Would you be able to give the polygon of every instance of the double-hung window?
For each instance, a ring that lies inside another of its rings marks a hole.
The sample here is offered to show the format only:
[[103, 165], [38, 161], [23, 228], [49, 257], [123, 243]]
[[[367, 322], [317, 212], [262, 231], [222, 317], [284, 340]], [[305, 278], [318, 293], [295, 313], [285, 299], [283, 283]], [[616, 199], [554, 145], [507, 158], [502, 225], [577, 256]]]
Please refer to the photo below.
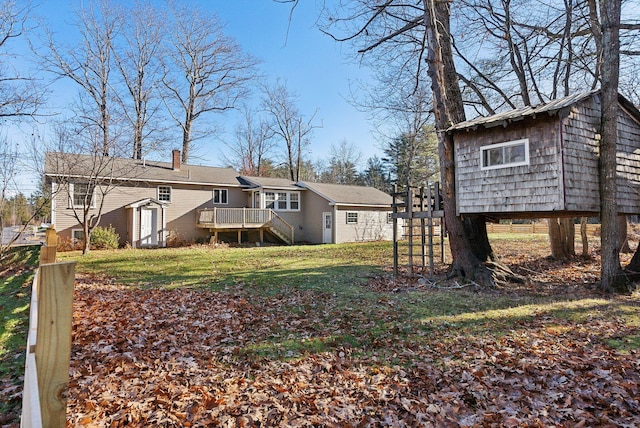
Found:
[[73, 208], [81, 208], [87, 206], [94, 208], [95, 206], [95, 196], [92, 188], [89, 184], [85, 183], [73, 183], [69, 185], [70, 201]]
[[157, 191], [157, 197], [158, 201], [165, 202], [171, 202], [172, 190], [173, 189], [169, 186], [158, 186]]
[[228, 189], [214, 189], [213, 192], [213, 203], [216, 204], [228, 204]]
[[502, 168], [525, 165], [529, 164], [529, 139], [522, 139], [501, 143], [488, 145], [481, 147], [481, 170], [486, 170]]
[[299, 192], [293, 192], [282, 191], [278, 192], [264, 192], [265, 208], [269, 209], [273, 209], [277, 211], [300, 211], [300, 199]]
[[346, 223], [349, 224], [358, 224], [358, 213], [356, 212], [347, 212], [346, 215]]

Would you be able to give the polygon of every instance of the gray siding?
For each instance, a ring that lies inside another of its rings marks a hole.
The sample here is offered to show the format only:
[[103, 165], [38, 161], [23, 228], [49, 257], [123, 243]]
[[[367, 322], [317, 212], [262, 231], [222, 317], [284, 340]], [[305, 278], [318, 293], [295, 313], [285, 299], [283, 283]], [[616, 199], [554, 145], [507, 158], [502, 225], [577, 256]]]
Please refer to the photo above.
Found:
[[[561, 173], [559, 157], [558, 116], [552, 116], [544, 121], [536, 121], [526, 120], [512, 125], [507, 128], [497, 127], [487, 129], [483, 128], [473, 131], [459, 131], [454, 134], [455, 146], [457, 205], [458, 214], [489, 213], [509, 213], [535, 211], [552, 211], [562, 209]], [[529, 139], [529, 151], [530, 161], [529, 165], [486, 170], [481, 170], [481, 147], [488, 145], [517, 140], [525, 138]]]
[[617, 184], [619, 212], [626, 214], [640, 214], [640, 124], [636, 121], [625, 110], [619, 109], [618, 130], [617, 175], [618, 179]]
[[[168, 239], [175, 238], [187, 241], [206, 238], [211, 234], [205, 229], [196, 227], [196, 209], [213, 208], [213, 188], [228, 188], [228, 205], [218, 204], [214, 206], [237, 207], [245, 207], [247, 202], [247, 196], [240, 188], [199, 185], [172, 185], [171, 201], [166, 210]], [[140, 185], [134, 186], [123, 184], [114, 188], [106, 195], [102, 212], [101, 226], [113, 225], [120, 237], [120, 245], [131, 243], [134, 237], [130, 236], [129, 213], [125, 208], [128, 204], [147, 198], [157, 198], [157, 185]], [[56, 194], [55, 201], [56, 210], [55, 221], [56, 230], [61, 237], [71, 239], [72, 229], [81, 228], [73, 215], [73, 210], [68, 207], [68, 192], [66, 188]], [[96, 209], [91, 209], [92, 214], [98, 213]], [[96, 204], [98, 207], [99, 199]]]
[[[327, 200], [310, 191], [304, 191], [304, 208], [306, 215], [305, 215], [303, 228], [304, 230], [304, 241], [315, 243], [323, 243], [323, 218], [322, 216], [324, 212], [329, 212], [333, 213], [334, 207], [330, 205]], [[335, 233], [332, 232], [333, 239], [335, 239]]]
[[[361, 207], [348, 207], [340, 206], [336, 213], [334, 224], [336, 236], [336, 243], [369, 241], [380, 240], [393, 240], [393, 222], [388, 223], [387, 218], [392, 209], [364, 209]], [[347, 224], [346, 220], [347, 216], [347, 212], [354, 212], [358, 213], [358, 224]]]
[[598, 97], [594, 96], [586, 99], [572, 107], [569, 115], [562, 122], [562, 135], [564, 170], [564, 190], [566, 201], [566, 210], [570, 211], [595, 212], [599, 211], [598, 145], [599, 141], [598, 126], [600, 119], [600, 109]]
[[[526, 216], [538, 214], [542, 216], [598, 213], [600, 208], [599, 177], [599, 150], [600, 96], [596, 94], [576, 103], [555, 115], [540, 114], [535, 119], [527, 118], [517, 122], [509, 123], [507, 127], [479, 128], [471, 131], [459, 130], [454, 132], [458, 214], [493, 214], [498, 217]], [[619, 212], [623, 214], [636, 214], [640, 212], [640, 127], [637, 118], [621, 107], [618, 118], [618, 183], [618, 200]], [[528, 138], [530, 147], [530, 165], [482, 171], [480, 162], [481, 146], [515, 140]]]

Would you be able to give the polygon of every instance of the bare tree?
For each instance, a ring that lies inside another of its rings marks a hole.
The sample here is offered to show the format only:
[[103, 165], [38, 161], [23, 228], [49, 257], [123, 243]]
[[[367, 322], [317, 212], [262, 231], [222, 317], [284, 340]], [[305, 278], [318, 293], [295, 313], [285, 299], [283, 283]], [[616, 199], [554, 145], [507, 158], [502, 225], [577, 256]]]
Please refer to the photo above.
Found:
[[194, 125], [204, 115], [223, 112], [233, 108], [248, 92], [248, 83], [255, 77], [254, 69], [258, 61], [241, 51], [240, 46], [231, 38], [224, 34], [222, 24], [215, 15], [208, 14], [191, 4], [170, 3], [171, 15], [166, 28], [168, 44], [163, 81], [166, 90], [164, 98], [172, 117], [182, 132], [182, 162], [187, 163], [191, 154], [193, 142], [203, 136], [211, 133], [211, 129], [207, 132], [203, 127], [197, 130]]
[[0, 118], [16, 119], [35, 115], [44, 102], [45, 92], [36, 82], [35, 78], [22, 74], [11, 66], [11, 58], [18, 55], [9, 49], [10, 42], [24, 36], [27, 30], [26, 23], [30, 9], [29, 3], [7, 0], [0, 5]]
[[355, 145], [344, 140], [337, 145], [333, 144], [330, 148], [330, 155], [328, 161], [328, 166], [321, 176], [321, 181], [323, 182], [347, 185], [352, 185], [357, 184], [359, 178], [357, 170], [358, 166], [362, 158], [362, 154]]
[[113, 90], [111, 73], [113, 62], [113, 43], [121, 28], [122, 16], [115, 5], [108, 0], [101, 0], [97, 2], [89, 2], [86, 8], [77, 9], [76, 24], [82, 39], [77, 45], [66, 47], [55, 41], [52, 33], [47, 30], [47, 42], [48, 52], [41, 55], [41, 60], [46, 70], [61, 78], [69, 79], [76, 83], [80, 89], [79, 100], [74, 109], [77, 115], [76, 119], [84, 125], [92, 138], [99, 134], [101, 138], [93, 143], [102, 156], [115, 155]]
[[127, 10], [127, 18], [123, 23], [122, 36], [123, 44], [113, 47], [114, 62], [120, 73], [124, 87], [125, 93], [116, 93], [123, 110], [124, 116], [131, 134], [132, 148], [132, 157], [139, 160], [148, 152], [158, 149], [158, 145], [162, 138], [161, 134], [162, 128], [159, 118], [162, 105], [158, 92], [157, 82], [162, 79], [162, 68], [161, 59], [162, 53], [163, 17], [160, 11], [149, 2], [136, 2], [132, 9]]
[[100, 223], [104, 210], [104, 203], [107, 195], [116, 189], [123, 181], [123, 177], [135, 178], [136, 172], [131, 170], [131, 164], [116, 156], [105, 156], [94, 148], [100, 145], [102, 136], [100, 132], [88, 133], [85, 127], [72, 127], [73, 121], [61, 121], [53, 125], [55, 137], [52, 142], [40, 147], [46, 151], [44, 159], [44, 174], [51, 188], [52, 198], [57, 198], [57, 203], [66, 203], [68, 208], [64, 215], [72, 215], [82, 228], [82, 248], [83, 254], [89, 253], [92, 232]]
[[308, 146], [311, 133], [318, 125], [313, 124], [316, 113], [307, 119], [301, 114], [296, 105], [297, 97], [295, 93], [290, 92], [284, 83], [278, 80], [274, 85], [265, 85], [263, 89], [262, 108], [267, 113], [270, 128], [275, 135], [281, 139], [285, 146], [286, 154], [285, 162], [289, 173], [289, 178], [293, 181], [298, 181], [300, 178], [305, 148]]
[[257, 116], [255, 112], [244, 106], [243, 113], [243, 122], [237, 124], [235, 135], [235, 143], [231, 144], [225, 143], [231, 151], [232, 156], [225, 156], [226, 160], [237, 168], [241, 174], [255, 176], [263, 176], [265, 173], [265, 163], [268, 159], [268, 156], [274, 147], [275, 143], [273, 138], [274, 134], [264, 119]]

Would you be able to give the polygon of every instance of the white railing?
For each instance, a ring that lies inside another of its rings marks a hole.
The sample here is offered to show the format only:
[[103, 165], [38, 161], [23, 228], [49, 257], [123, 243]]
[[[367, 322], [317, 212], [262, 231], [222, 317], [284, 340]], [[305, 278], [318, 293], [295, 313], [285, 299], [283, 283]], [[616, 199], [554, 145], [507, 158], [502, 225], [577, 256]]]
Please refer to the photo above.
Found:
[[268, 227], [276, 231], [289, 243], [293, 243], [293, 234], [294, 228], [290, 225], [275, 212], [270, 209], [242, 208], [221, 208], [215, 207], [211, 209], [196, 210], [198, 228], [199, 227], [215, 229], [228, 228], [253, 228]]
[[285, 240], [291, 245], [294, 241], [294, 228], [278, 215], [274, 212], [272, 216], [270, 223], [269, 221], [269, 226], [279, 232], [284, 236]]

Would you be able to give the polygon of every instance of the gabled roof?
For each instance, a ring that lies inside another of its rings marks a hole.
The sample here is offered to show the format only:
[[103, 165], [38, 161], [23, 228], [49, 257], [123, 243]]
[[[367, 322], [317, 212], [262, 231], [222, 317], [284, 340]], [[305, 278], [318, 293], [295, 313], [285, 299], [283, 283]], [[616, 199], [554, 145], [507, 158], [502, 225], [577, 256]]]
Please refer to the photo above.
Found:
[[241, 176], [240, 181], [245, 184], [251, 188], [262, 188], [278, 190], [302, 190], [295, 182], [288, 179], [279, 178], [263, 177]]
[[171, 163], [120, 158], [101, 158], [90, 155], [84, 155], [48, 152], [45, 156], [45, 176], [63, 176], [77, 178], [96, 176], [100, 178], [133, 181], [156, 182], [166, 184], [195, 184], [218, 185], [237, 187], [242, 186], [238, 179], [238, 173], [234, 169], [205, 166], [182, 164], [180, 170], [173, 170]]
[[392, 202], [391, 196], [377, 189], [372, 187], [348, 185], [302, 182], [297, 182], [299, 186], [306, 188], [324, 198], [328, 200], [330, 204], [334, 205], [357, 206], [382, 207], [390, 207]]
[[127, 208], [137, 208], [153, 204], [154, 205], [160, 206], [164, 208], [167, 208], [169, 204], [156, 200], [158, 199], [150, 198], [145, 198], [138, 201], [132, 203], [124, 207]]

